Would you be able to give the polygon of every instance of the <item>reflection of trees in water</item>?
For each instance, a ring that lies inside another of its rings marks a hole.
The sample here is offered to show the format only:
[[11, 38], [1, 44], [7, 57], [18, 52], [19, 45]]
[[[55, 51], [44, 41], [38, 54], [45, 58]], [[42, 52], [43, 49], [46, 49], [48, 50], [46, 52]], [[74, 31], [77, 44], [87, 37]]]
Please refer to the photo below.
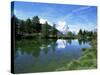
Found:
[[48, 52], [48, 45], [49, 43], [47, 39], [41, 39], [43, 50], [46, 55]]
[[70, 44], [72, 43], [72, 39], [70, 39], [66, 40], [67, 43]]
[[86, 43], [90, 41], [91, 40], [85, 39], [78, 39], [79, 46], [80, 45], [85, 44]]
[[25, 52], [25, 53], [34, 55], [36, 58], [40, 53], [40, 49], [39, 48], [41, 44], [39, 41], [41, 40], [36, 40], [38, 39], [34, 40], [25, 40], [17, 41], [16, 44], [16, 48], [20, 48], [22, 49], [20, 50], [22, 54], [23, 53]]
[[[42, 45], [44, 47], [43, 50], [46, 55], [48, 52], [48, 48], [49, 50], [48, 45], [49, 45], [53, 42], [56, 42], [56, 40], [50, 39], [35, 39], [33, 40], [26, 40], [16, 41], [16, 48], [15, 55], [18, 49], [19, 50], [18, 48], [20, 48], [21, 54], [28, 53], [26, 54], [31, 54], [36, 57], [38, 57], [40, 54], [41, 49], [40, 48]], [[54, 45], [54, 44], [53, 43], [53, 45]]]
[[56, 41], [58, 39], [42, 39], [43, 42], [42, 43], [44, 47], [43, 51], [44, 51], [45, 54], [47, 54], [49, 50], [49, 45], [50, 47], [53, 51], [55, 51]]
[[55, 52], [57, 44], [55, 43], [57, 42], [52, 42], [51, 44], [51, 48], [53, 52]]

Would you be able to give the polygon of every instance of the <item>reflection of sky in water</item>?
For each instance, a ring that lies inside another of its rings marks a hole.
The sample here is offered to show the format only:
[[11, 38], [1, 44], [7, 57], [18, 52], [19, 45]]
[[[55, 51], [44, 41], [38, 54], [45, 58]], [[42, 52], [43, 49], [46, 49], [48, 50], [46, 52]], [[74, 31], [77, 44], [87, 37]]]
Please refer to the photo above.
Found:
[[57, 43], [57, 48], [65, 48], [67, 43], [66, 40], [64, 40], [58, 39], [56, 43]]
[[55, 47], [63, 50], [64, 48], [68, 48], [69, 49], [68, 47], [74, 48], [75, 49], [80, 48], [78, 49], [83, 48], [87, 48], [92, 47], [88, 44], [90, 43], [84, 43], [82, 42], [81, 46], [78, 42], [78, 40], [74, 39], [76, 40], [71, 40], [70, 39], [71, 43], [68, 43], [68, 40], [66, 40], [58, 39], [56, 42], [57, 46]]

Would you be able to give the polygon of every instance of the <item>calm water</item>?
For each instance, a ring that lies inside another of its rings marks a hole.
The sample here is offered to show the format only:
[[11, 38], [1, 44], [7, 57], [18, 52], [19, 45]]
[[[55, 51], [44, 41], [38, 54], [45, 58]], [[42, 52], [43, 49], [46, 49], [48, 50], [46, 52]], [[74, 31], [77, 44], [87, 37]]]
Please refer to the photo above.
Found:
[[89, 48], [90, 46], [88, 42], [89, 41], [81, 40], [66, 40], [60, 39], [56, 40], [48, 39], [50, 40], [44, 39], [40, 40], [38, 39], [34, 39], [32, 40], [25, 40], [17, 41], [16, 43], [15, 58], [14, 62], [15, 68], [15, 73], [33, 72], [39, 72], [50, 71], [54, 71], [58, 68], [63, 66], [73, 60], [75, 60], [82, 56], [82, 48]]

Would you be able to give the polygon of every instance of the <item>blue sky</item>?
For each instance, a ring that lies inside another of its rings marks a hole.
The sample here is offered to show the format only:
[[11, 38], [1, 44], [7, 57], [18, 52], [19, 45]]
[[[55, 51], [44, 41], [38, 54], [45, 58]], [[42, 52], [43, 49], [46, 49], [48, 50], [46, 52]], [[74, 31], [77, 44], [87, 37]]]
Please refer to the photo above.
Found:
[[40, 20], [41, 23], [45, 23], [43, 22], [48, 21], [49, 24], [53, 25], [54, 22], [57, 26], [56, 26], [58, 30], [63, 31], [61, 32], [65, 32], [68, 25], [70, 31], [78, 32], [80, 30], [78, 29], [88, 30], [92, 30], [97, 27], [97, 7], [95, 6], [88, 6], [76, 5], [60, 4], [56, 4], [42, 3], [26, 2], [15, 2], [14, 5], [14, 14], [20, 19], [26, 20], [28, 18], [32, 18], [34, 16], [39, 16]]

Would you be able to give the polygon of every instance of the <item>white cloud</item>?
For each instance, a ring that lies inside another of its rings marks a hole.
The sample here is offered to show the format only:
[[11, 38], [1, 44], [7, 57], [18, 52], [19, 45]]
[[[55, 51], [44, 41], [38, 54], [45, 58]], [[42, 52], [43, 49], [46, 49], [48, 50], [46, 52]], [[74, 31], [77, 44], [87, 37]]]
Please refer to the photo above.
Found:
[[89, 6], [85, 6], [87, 7], [81, 7], [72, 11], [72, 13], [74, 13], [82, 11], [82, 12], [87, 9], [92, 8]]
[[41, 18], [40, 19], [40, 23], [43, 24], [48, 20]]
[[53, 26], [53, 24], [49, 21], [46, 19], [40, 18], [40, 23], [43, 24], [47, 21], [49, 25]]
[[48, 23], [51, 27], [52, 26], [54, 25], [52, 23], [48, 21]]
[[86, 12], [84, 11], [92, 7], [89, 6], [87, 7], [81, 7], [77, 9], [73, 10], [67, 15], [65, 16], [68, 17], [72, 17], [74, 13], [76, 13], [83, 12], [81, 13]]
[[66, 25], [66, 22], [65, 21], [57, 21], [59, 22], [56, 24], [60, 25], [64, 25], [62, 26]]

